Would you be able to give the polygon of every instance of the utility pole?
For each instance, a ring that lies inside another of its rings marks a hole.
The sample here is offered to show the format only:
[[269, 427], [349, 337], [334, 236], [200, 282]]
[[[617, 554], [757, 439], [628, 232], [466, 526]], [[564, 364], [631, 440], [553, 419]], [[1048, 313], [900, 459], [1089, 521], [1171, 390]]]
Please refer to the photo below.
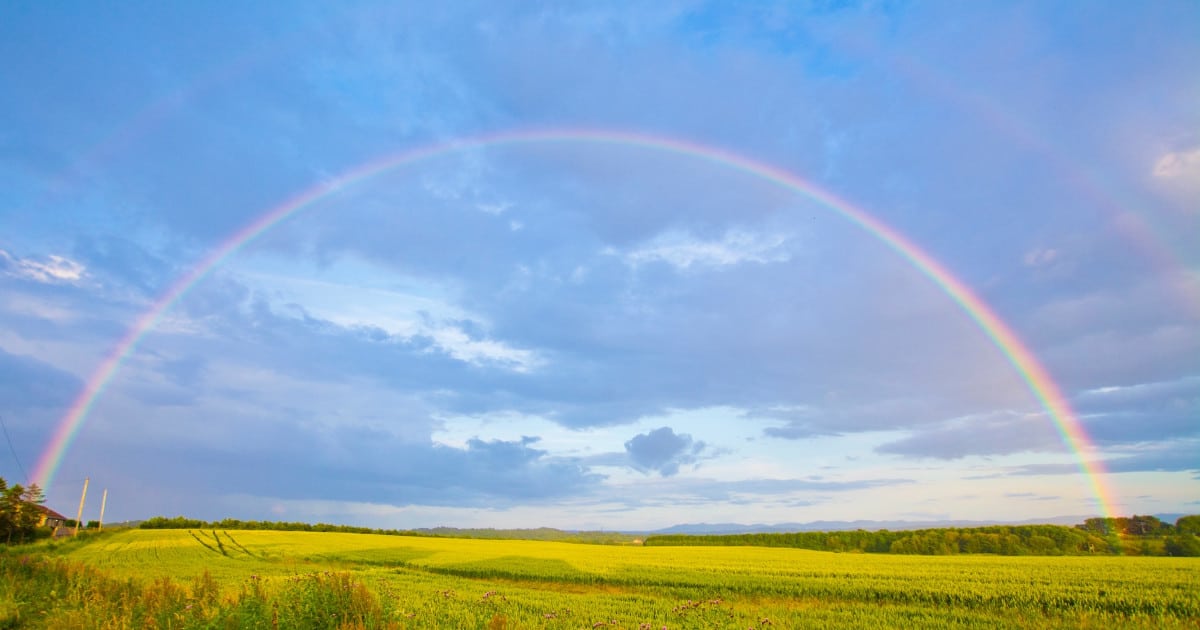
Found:
[[85, 478], [85, 483], [84, 483], [78, 510], [74, 535], [77, 535], [79, 531], [83, 512], [86, 495], [90, 478]]
[[105, 488], [102, 495], [102, 502], [100, 511], [100, 515], [98, 523], [98, 530], [102, 530], [107, 494], [107, 488]]

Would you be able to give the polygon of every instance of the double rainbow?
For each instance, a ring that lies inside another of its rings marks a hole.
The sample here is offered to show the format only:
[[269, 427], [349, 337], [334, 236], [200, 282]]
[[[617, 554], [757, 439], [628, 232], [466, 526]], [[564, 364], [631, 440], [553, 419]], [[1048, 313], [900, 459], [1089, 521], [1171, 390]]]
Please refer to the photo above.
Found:
[[87, 418], [89, 412], [123, 362], [172, 305], [216, 267], [270, 228], [318, 201], [383, 172], [445, 154], [493, 146], [550, 143], [584, 143], [635, 147], [689, 157], [755, 176], [802, 195], [835, 212], [881, 241], [933, 282], [965, 312], [1011, 364], [1052, 421], [1065, 445], [1073, 452], [1103, 515], [1111, 517], [1113, 503], [1104, 484], [1104, 473], [1091, 441], [1056, 382], [1004, 320], [946, 267], [898, 231], [861, 209], [786, 170], [722, 149], [667, 137], [618, 131], [583, 129], [549, 129], [502, 132], [453, 140], [412, 149], [373, 160], [313, 186], [269, 210], [233, 234], [178, 279], [134, 324], [103, 361], [57, 426], [34, 471], [33, 481], [49, 489], [64, 457]]

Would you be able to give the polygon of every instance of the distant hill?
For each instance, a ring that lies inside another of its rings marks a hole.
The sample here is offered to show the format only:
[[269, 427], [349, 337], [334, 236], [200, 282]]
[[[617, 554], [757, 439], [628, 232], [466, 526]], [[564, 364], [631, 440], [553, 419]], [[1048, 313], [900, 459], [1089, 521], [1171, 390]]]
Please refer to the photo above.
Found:
[[601, 544], [627, 544], [636, 540], [637, 534], [614, 531], [583, 531], [561, 530], [553, 528], [513, 529], [436, 527], [414, 529], [413, 533], [432, 536], [466, 538], [503, 539], [514, 539], [571, 542], [579, 542]]
[[[887, 521], [877, 520], [831, 521], [818, 521], [771, 524], [705, 523], [680, 524], [646, 533], [653, 534], [705, 534], [709, 535], [732, 534], [803, 532], [812, 531], [845, 531], [862, 530], [875, 531], [885, 529], [893, 531], [945, 528], [979, 527], [997, 525], [1033, 525], [1038, 524], [1071, 525], [1081, 524], [1092, 515], [1075, 515], [1014, 521], [992, 520]], [[1184, 514], [1155, 514], [1157, 518], [1167, 523], [1173, 523]]]

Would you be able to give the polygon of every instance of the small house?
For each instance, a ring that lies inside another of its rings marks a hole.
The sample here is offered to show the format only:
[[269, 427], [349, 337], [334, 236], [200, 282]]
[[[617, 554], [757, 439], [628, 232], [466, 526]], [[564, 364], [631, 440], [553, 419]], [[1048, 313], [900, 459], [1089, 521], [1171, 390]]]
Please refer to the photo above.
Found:
[[38, 504], [37, 508], [40, 513], [39, 526], [45, 526], [54, 529], [65, 525], [68, 519], [63, 515], [51, 509]]

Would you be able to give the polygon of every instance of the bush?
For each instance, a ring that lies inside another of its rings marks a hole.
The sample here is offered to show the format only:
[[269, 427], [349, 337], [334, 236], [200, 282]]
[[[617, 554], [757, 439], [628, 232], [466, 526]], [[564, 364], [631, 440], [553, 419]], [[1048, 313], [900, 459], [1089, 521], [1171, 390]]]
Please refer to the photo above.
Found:
[[1167, 538], [1165, 544], [1165, 548], [1167, 555], [1181, 557], [1200, 557], [1200, 538], [1193, 534], [1181, 534]]

